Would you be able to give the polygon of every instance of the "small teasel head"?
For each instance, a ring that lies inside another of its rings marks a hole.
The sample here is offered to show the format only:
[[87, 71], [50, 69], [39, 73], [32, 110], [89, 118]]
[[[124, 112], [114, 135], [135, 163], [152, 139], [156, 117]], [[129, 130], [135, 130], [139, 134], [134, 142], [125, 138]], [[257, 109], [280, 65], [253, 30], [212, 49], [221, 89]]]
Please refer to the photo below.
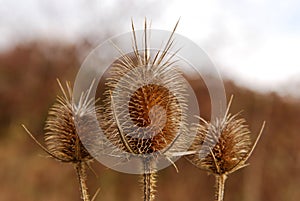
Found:
[[[95, 101], [89, 98], [89, 91], [83, 93], [78, 104], [75, 104], [72, 100], [72, 89], [69, 82], [66, 82], [66, 90], [62, 85], [59, 80], [57, 80], [63, 95], [58, 95], [56, 101], [49, 110], [45, 126], [45, 133], [44, 138], [45, 142], [45, 146], [38, 142], [30, 132], [23, 126], [27, 132], [39, 146], [51, 156], [56, 159], [62, 162], [69, 162], [74, 163], [91, 161], [93, 158], [82, 143], [82, 138], [86, 142], [92, 142], [96, 135], [99, 131], [98, 124], [93, 117], [93, 112], [99, 113], [99, 106], [94, 106]], [[79, 138], [79, 132], [82, 133]]]
[[[66, 91], [58, 79], [57, 80], [63, 94], [64, 96], [58, 95], [55, 103], [50, 109], [46, 122], [44, 139], [45, 141], [45, 146], [40, 143], [23, 124], [24, 128], [34, 141], [47, 153], [54, 158], [61, 162], [65, 162], [72, 163], [76, 169], [80, 187], [81, 196], [82, 200], [86, 201], [90, 200], [88, 190], [86, 183], [87, 177], [86, 172], [86, 168], [93, 159], [91, 155], [87, 150], [85, 146], [93, 146], [99, 147], [100, 140], [96, 137], [99, 136], [99, 130], [97, 118], [94, 117], [99, 113], [99, 106], [94, 106], [96, 101], [90, 97], [91, 90], [93, 85], [92, 82], [89, 90], [81, 94], [78, 103], [73, 102], [73, 93], [69, 82], [66, 82]], [[94, 196], [95, 198], [99, 191], [98, 189]], [[99, 149], [91, 149], [95, 151]], [[85, 147], [82, 142], [82, 141], [84, 141]]]
[[48, 116], [46, 121], [45, 130], [45, 143], [48, 150], [55, 158], [60, 160], [64, 162], [69, 162], [84, 161], [92, 159], [92, 158], [82, 144], [80, 140], [76, 130], [75, 119], [75, 108], [72, 102], [72, 90], [70, 86], [70, 83], [66, 82], [67, 92], [63, 87], [58, 80], [63, 96], [57, 96], [56, 102], [49, 110]]
[[215, 175], [227, 175], [248, 165], [245, 163], [252, 153], [261, 135], [264, 125], [264, 123], [259, 134], [255, 142], [251, 143], [250, 135], [251, 133], [244, 118], [239, 117], [239, 113], [234, 115], [229, 113], [230, 106], [232, 101], [232, 96], [224, 118], [217, 119], [211, 122], [208, 122], [201, 118], [200, 119], [201, 123], [195, 126], [197, 133], [196, 137], [190, 149], [196, 151], [196, 154], [187, 156], [187, 159], [197, 167]]

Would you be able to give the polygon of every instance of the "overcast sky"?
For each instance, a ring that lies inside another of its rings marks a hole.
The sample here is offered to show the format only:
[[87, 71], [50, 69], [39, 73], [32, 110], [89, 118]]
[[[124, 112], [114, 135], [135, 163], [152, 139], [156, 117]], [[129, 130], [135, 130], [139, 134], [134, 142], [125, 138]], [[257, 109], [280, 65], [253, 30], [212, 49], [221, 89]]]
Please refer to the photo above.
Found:
[[80, 37], [89, 35], [93, 32], [97, 33], [101, 31], [101, 25], [110, 24], [110, 28], [123, 21], [127, 26], [117, 27], [119, 33], [130, 31], [130, 18], [133, 18], [138, 26], [143, 20], [142, 15], [152, 20], [152, 28], [171, 30], [180, 16], [181, 18], [177, 32], [191, 39], [206, 51], [223, 75], [234, 79], [240, 83], [255, 88], [272, 90], [293, 91], [300, 94], [300, 84], [297, 88], [293, 83], [300, 82], [300, 0], [227, 0], [193, 1], [183, 0], [163, 1], [147, 0], [141, 1], [111, 0], [93, 1], [83, 0], [18, 0], [0, 0], [0, 51], [23, 40], [45, 37], [50, 38], [62, 38], [71, 42]]

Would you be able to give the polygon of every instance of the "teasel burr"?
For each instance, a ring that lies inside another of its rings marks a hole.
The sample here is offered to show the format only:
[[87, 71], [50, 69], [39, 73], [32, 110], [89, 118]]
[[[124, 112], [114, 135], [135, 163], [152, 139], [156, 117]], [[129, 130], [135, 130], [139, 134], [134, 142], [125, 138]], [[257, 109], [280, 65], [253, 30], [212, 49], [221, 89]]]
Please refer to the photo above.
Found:
[[[69, 163], [73, 164], [76, 170], [79, 182], [82, 201], [89, 201], [90, 199], [86, 182], [87, 178], [86, 172], [86, 168], [89, 167], [89, 163], [93, 161], [93, 158], [82, 143], [83, 138], [89, 139], [87, 141], [93, 141], [93, 137], [97, 136], [100, 128], [97, 128], [98, 122], [95, 122], [93, 116], [93, 112], [99, 113], [100, 111], [99, 106], [94, 106], [95, 102], [94, 100], [89, 98], [90, 91], [87, 91], [81, 94], [80, 101], [76, 105], [72, 100], [72, 89], [70, 83], [66, 81], [66, 89], [62, 86], [61, 82], [57, 80], [63, 95], [58, 95], [56, 101], [49, 111], [45, 126], [45, 133], [44, 138], [45, 142], [45, 146], [41, 144], [27, 128], [23, 125], [22, 125], [26, 131], [37, 144], [49, 155], [60, 162]], [[92, 200], [95, 198], [99, 191], [98, 189]], [[81, 133], [79, 136], [79, 129]]]
[[254, 143], [251, 142], [250, 135], [251, 133], [245, 119], [240, 117], [239, 113], [233, 115], [229, 113], [230, 106], [232, 102], [233, 95], [230, 100], [225, 114], [223, 118], [218, 118], [208, 123], [205, 119], [199, 118], [201, 123], [198, 124], [192, 129], [196, 129], [196, 136], [190, 150], [196, 151], [196, 154], [185, 156], [189, 161], [197, 167], [215, 176], [216, 182], [215, 201], [223, 201], [224, 196], [225, 182], [229, 174], [230, 174], [248, 165], [246, 162], [250, 157], [262, 134], [266, 122], [264, 122], [258, 135]]
[[146, 20], [145, 20], [143, 36], [144, 40], [142, 49], [139, 50], [135, 29], [132, 21], [133, 43], [133, 48], [132, 52], [124, 54], [120, 49], [121, 56], [112, 63], [109, 69], [109, 77], [107, 78], [105, 96], [103, 109], [100, 118], [100, 124], [103, 129], [104, 133], [115, 148], [141, 159], [142, 177], [141, 181], [143, 186], [144, 201], [153, 201], [155, 198], [156, 172], [156, 155], [163, 155], [169, 150], [177, 139], [180, 132], [184, 132], [187, 122], [187, 104], [186, 82], [182, 76], [182, 74], [174, 65], [174, 58], [176, 52], [171, 52], [172, 45], [174, 41], [173, 36], [178, 23], [177, 23], [164, 48], [160, 50], [150, 51], [150, 44], [148, 44], [148, 35], [149, 33]]

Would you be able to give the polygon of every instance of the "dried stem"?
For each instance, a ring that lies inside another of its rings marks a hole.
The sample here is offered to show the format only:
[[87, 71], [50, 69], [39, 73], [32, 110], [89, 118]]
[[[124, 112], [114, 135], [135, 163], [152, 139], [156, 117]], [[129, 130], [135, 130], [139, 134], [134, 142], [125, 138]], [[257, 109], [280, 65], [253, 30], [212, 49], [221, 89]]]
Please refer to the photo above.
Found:
[[156, 177], [156, 173], [148, 173], [150, 174], [145, 173], [143, 174], [144, 190], [144, 201], [154, 201], [155, 197], [155, 191]]
[[150, 193], [151, 195], [150, 185], [151, 175], [146, 173], [144, 173], [143, 176], [143, 183], [144, 191], [143, 189], [144, 195], [144, 201], [150, 201], [151, 198]]
[[225, 174], [220, 174], [222, 175], [215, 175], [216, 181], [216, 186], [215, 197], [215, 201], [223, 201], [224, 193], [225, 186], [225, 182], [227, 177]]
[[144, 201], [154, 201], [155, 197], [155, 193], [156, 179], [156, 174], [155, 172], [151, 172], [150, 169], [149, 161], [147, 160], [145, 160], [144, 163], [144, 173], [142, 177], [143, 177], [143, 191]]
[[86, 201], [90, 201], [88, 190], [86, 182], [87, 178], [86, 177], [86, 164], [83, 162], [80, 162], [76, 163], [76, 170], [79, 182], [81, 195], [82, 200]]

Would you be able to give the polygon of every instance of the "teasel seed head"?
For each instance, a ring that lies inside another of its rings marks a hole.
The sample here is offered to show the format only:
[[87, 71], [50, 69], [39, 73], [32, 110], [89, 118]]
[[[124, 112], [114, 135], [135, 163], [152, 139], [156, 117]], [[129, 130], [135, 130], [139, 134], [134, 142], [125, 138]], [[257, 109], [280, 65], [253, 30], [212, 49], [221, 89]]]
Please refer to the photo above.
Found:
[[265, 124], [264, 122], [258, 137], [254, 143], [251, 142], [250, 135], [251, 133], [245, 119], [239, 117], [239, 113], [234, 115], [229, 113], [229, 109], [232, 101], [232, 96], [225, 115], [224, 118], [217, 119], [212, 122], [208, 122], [201, 118], [200, 119], [201, 123], [197, 125], [194, 129], [196, 129], [197, 133], [196, 137], [190, 149], [196, 151], [197, 154], [187, 156], [187, 159], [199, 168], [216, 175], [227, 175], [248, 165], [245, 163], [252, 153], [262, 133]]
[[186, 156], [189, 161], [197, 167], [214, 175], [216, 180], [215, 187], [215, 201], [223, 201], [224, 197], [225, 183], [228, 175], [248, 165], [246, 162], [251, 155], [262, 133], [265, 123], [265, 121], [256, 140], [252, 145], [250, 137], [250, 131], [245, 119], [239, 117], [239, 114], [233, 115], [229, 113], [230, 106], [232, 102], [233, 95], [230, 100], [224, 117], [215, 120], [211, 122], [208, 122], [201, 118], [200, 119], [202, 123], [195, 126], [197, 133], [195, 139], [190, 149], [197, 152], [195, 154]]
[[150, 51], [150, 47], [148, 43], [148, 32], [146, 19], [143, 36], [144, 41], [142, 49], [139, 49], [136, 34], [133, 23], [132, 22], [133, 36], [133, 48], [132, 52], [124, 53], [120, 50], [121, 56], [112, 63], [109, 69], [109, 77], [107, 78], [105, 96], [103, 108], [100, 119], [100, 124], [105, 134], [117, 152], [131, 156], [137, 156], [140, 160], [140, 164], [139, 171], [142, 177], [141, 182], [143, 186], [143, 201], [153, 201], [155, 197], [155, 192], [157, 165], [156, 156], [162, 156], [166, 158], [173, 164], [174, 164], [165, 153], [177, 142], [178, 136], [182, 134], [186, 131], [187, 117], [187, 84], [181, 73], [174, 63], [174, 58], [176, 51], [172, 53], [171, 48], [174, 41], [173, 37], [177, 24], [163, 49]]
[[[79, 137], [88, 139], [93, 137], [98, 130], [94, 121], [92, 117], [93, 108], [94, 101], [88, 100], [89, 92], [84, 92], [80, 98], [79, 104], [75, 104], [72, 100], [72, 89], [69, 82], [66, 82], [66, 91], [58, 80], [59, 85], [64, 96], [57, 96], [56, 103], [50, 108], [45, 127], [45, 144], [48, 151], [52, 156], [60, 161], [65, 162], [70, 162], [74, 163], [83, 162], [87, 162], [93, 159], [93, 158], [83, 145]], [[96, 112], [99, 112], [99, 107], [95, 106]], [[79, 135], [79, 131], [86, 135]]]
[[175, 55], [169, 52], [173, 42], [172, 34], [164, 49], [154, 52], [150, 52], [148, 48], [149, 46], [147, 39], [147, 24], [145, 21], [145, 26], [144, 35], [145, 39], [144, 44], [144, 49], [138, 50], [134, 27], [133, 24], [133, 52], [124, 54], [112, 63], [109, 70], [110, 77], [108, 78], [106, 83], [107, 89], [105, 93], [104, 106], [100, 122], [105, 134], [113, 144], [123, 151], [133, 154], [149, 154], [162, 151], [170, 146], [175, 139], [177, 134], [186, 126], [186, 113], [187, 109], [186, 100], [186, 83], [178, 69], [176, 69], [172, 60]]
[[[94, 118], [94, 111], [97, 116], [100, 111], [99, 106], [94, 106], [95, 102], [94, 99], [90, 98], [90, 93], [94, 83], [91, 83], [90, 89], [87, 91], [82, 93], [77, 104], [72, 101], [73, 95], [72, 89], [69, 82], [66, 82], [66, 90], [64, 89], [59, 80], [57, 80], [63, 94], [63, 96], [57, 96], [56, 103], [50, 108], [48, 117], [46, 121], [44, 138], [46, 146], [42, 145], [31, 133], [24, 125], [22, 125], [25, 130], [36, 143], [47, 153], [54, 158], [61, 162], [65, 162], [72, 163], [76, 170], [80, 187], [81, 199], [85, 201], [89, 201], [90, 199], [86, 182], [87, 178], [86, 171], [86, 167], [90, 167], [89, 164], [93, 159], [93, 158], [83, 145], [82, 140], [83, 138], [86, 146], [98, 146], [102, 143], [98, 141], [99, 131], [97, 118]], [[94, 196], [93, 201], [99, 191], [99, 187]]]

